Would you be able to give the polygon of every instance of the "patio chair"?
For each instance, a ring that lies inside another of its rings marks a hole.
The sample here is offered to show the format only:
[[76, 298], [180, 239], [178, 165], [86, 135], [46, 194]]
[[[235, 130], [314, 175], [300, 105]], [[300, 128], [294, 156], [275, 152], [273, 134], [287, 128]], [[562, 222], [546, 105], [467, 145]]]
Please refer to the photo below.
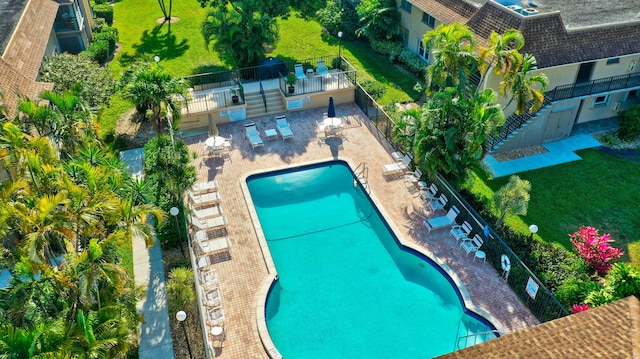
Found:
[[204, 241], [200, 241], [196, 242], [201, 254], [205, 256], [216, 255], [223, 253], [229, 253], [230, 256], [231, 245], [230, 241], [228, 237], [218, 237], [220, 238], [209, 239]]
[[221, 301], [220, 292], [218, 288], [212, 288], [208, 290], [202, 289], [201, 290], [201, 298], [202, 302], [205, 306], [212, 307], [220, 306], [221, 305]]
[[435, 229], [452, 226], [452, 225], [456, 224], [455, 220], [458, 215], [461, 211], [453, 204], [445, 216], [435, 217], [424, 221], [423, 224], [428, 228], [428, 232]]
[[460, 225], [455, 225], [451, 228], [450, 233], [454, 238], [457, 242], [468, 237], [473, 229], [470, 223], [466, 221], [465, 221]]
[[220, 206], [216, 205], [209, 207], [204, 208], [199, 210], [194, 207], [192, 203], [189, 203], [189, 207], [191, 214], [192, 215], [200, 219], [204, 219], [212, 217], [216, 217], [222, 215], [222, 210]]
[[428, 188], [427, 190], [422, 190], [420, 193], [421, 197], [425, 200], [429, 200], [429, 201], [433, 200], [437, 198], [437, 194], [439, 190], [436, 184], [437, 183], [432, 183]]
[[197, 194], [202, 194], [213, 191], [216, 191], [218, 187], [218, 184], [216, 180], [211, 180], [211, 181], [195, 183], [191, 188], [192, 193]]
[[419, 182], [423, 174], [421, 170], [418, 168], [416, 168], [413, 172], [405, 176], [405, 181], [407, 182], [414, 183]]
[[228, 151], [230, 151], [232, 147], [232, 143], [233, 137], [231, 134], [228, 139], [225, 140], [223, 144], [223, 148]]
[[225, 316], [224, 311], [222, 307], [214, 307], [206, 310], [206, 321], [209, 326], [219, 326], [225, 323]]
[[325, 77], [329, 75], [329, 71], [326, 64], [324, 60], [318, 60], [317, 62], [316, 73], [321, 76], [323, 76]]
[[482, 246], [484, 241], [483, 241], [482, 237], [478, 234], [477, 234], [472, 238], [467, 238], [462, 241], [460, 245], [465, 251], [467, 255], [467, 256], [472, 252], [476, 252]]
[[395, 162], [390, 164], [382, 165], [383, 173], [383, 175], [388, 175], [395, 174], [399, 172], [403, 172], [408, 169], [411, 162], [412, 158], [409, 154], [406, 154], [403, 159], [402, 162]]
[[206, 219], [200, 219], [191, 215], [187, 217], [189, 221], [192, 226], [199, 230], [207, 230], [219, 228], [226, 227], [227, 223], [226, 217], [222, 216]]
[[258, 147], [262, 147], [265, 145], [264, 144], [260, 136], [256, 126], [255, 123], [246, 123], [245, 126], [246, 135], [249, 140], [252, 147], [254, 149]]
[[305, 79], [307, 78], [302, 64], [296, 64], [294, 67], [295, 71], [295, 75], [297, 79]]
[[448, 200], [447, 196], [443, 193], [441, 196], [436, 199], [429, 201], [429, 206], [433, 211], [442, 210], [443, 210], [443, 212], [445, 207], [448, 202]]
[[220, 202], [221, 198], [218, 192], [211, 192], [199, 194], [195, 194], [189, 189], [188, 194], [189, 201], [193, 204], [195, 208], [200, 208], [198, 207], [213, 205]]
[[199, 273], [198, 277], [201, 288], [202, 287], [206, 289], [213, 288], [217, 287], [219, 282], [218, 280], [218, 276], [216, 271], [212, 269], [203, 269], [205, 270], [200, 270], [198, 271]]
[[281, 115], [282, 116], [276, 116], [277, 130], [280, 134], [283, 139], [293, 138], [294, 136], [288, 123], [285, 116]]

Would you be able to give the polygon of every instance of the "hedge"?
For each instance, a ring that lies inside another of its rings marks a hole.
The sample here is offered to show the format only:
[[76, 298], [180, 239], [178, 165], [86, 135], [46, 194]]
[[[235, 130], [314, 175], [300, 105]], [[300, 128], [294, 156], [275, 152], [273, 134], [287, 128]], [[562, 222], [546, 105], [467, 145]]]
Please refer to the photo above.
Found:
[[108, 4], [98, 4], [100, 5], [95, 5], [93, 8], [95, 16], [95, 17], [100, 18], [104, 18], [106, 22], [108, 25], [112, 25], [113, 21], [113, 7]]

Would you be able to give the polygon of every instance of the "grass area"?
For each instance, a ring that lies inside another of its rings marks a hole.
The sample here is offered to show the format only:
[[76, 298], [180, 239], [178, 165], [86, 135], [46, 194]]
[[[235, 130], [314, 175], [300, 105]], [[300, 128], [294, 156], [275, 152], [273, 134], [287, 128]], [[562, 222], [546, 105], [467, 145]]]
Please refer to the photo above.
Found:
[[[640, 193], [638, 189], [640, 185], [640, 164], [605, 154], [596, 149], [577, 151], [583, 160], [537, 170], [520, 173], [519, 177], [530, 181], [532, 186], [528, 212], [527, 216], [513, 216], [507, 219], [507, 223], [516, 230], [523, 233], [529, 233], [528, 226], [535, 223], [539, 226], [538, 238], [571, 249], [569, 234], [574, 233], [582, 224], [598, 228], [601, 234], [609, 233], [614, 241], [614, 246], [622, 248], [625, 253], [621, 260], [640, 268]], [[488, 202], [493, 197], [493, 193], [508, 181], [507, 177], [490, 180], [474, 175], [468, 184], [474, 193], [478, 193]]]
[[115, 128], [118, 120], [121, 115], [128, 110], [135, 106], [120, 94], [116, 93], [111, 98], [111, 103], [109, 107], [102, 108], [99, 115], [100, 131], [100, 137], [104, 139], [111, 137], [115, 132]]
[[118, 248], [118, 252], [122, 259], [122, 266], [126, 269], [130, 276], [133, 282], [134, 279], [134, 265], [133, 260], [132, 243], [130, 242]]
[[200, 7], [199, 2], [194, 0], [173, 0], [172, 16], [178, 17], [179, 21], [170, 25], [157, 23], [157, 19], [162, 17], [162, 12], [155, 1], [151, 2], [144, 0], [123, 0], [114, 4], [114, 27], [118, 28], [120, 41], [122, 47], [114, 60], [109, 65], [115, 74], [120, 74], [126, 66], [137, 59], [151, 59], [155, 56], [159, 56], [162, 67], [175, 76], [184, 76], [200, 72], [200, 68], [206, 68], [220, 61], [214, 52], [208, 51], [203, 37], [200, 32], [201, 24], [208, 9]]
[[[367, 79], [374, 79], [384, 85], [387, 90], [385, 96], [379, 101], [382, 105], [398, 102], [405, 102], [419, 97], [418, 93], [413, 90], [414, 85], [419, 79], [414, 75], [399, 66], [390, 65], [387, 57], [374, 53], [366, 42], [360, 41], [349, 41], [343, 40], [340, 52], [358, 71], [357, 76], [360, 81]], [[270, 56], [278, 57], [287, 60], [293, 60], [338, 53], [339, 42], [338, 38], [327, 35], [317, 21], [300, 19], [293, 14], [287, 20], [279, 20], [280, 34], [280, 39]]]

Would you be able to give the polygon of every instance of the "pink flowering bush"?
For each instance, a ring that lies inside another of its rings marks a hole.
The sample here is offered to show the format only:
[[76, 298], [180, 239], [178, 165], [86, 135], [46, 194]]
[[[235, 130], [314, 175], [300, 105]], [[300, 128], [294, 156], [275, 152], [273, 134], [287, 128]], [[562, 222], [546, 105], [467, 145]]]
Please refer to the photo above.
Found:
[[598, 230], [593, 227], [587, 226], [581, 226], [580, 230], [570, 235], [571, 241], [578, 254], [602, 276], [605, 276], [611, 268], [613, 262], [625, 253], [619, 248], [615, 248], [610, 243], [614, 241], [610, 238], [609, 234], [599, 235]]
[[571, 311], [572, 313], [576, 313], [586, 311], [590, 309], [589, 305], [584, 303], [582, 304], [576, 304], [572, 305]]

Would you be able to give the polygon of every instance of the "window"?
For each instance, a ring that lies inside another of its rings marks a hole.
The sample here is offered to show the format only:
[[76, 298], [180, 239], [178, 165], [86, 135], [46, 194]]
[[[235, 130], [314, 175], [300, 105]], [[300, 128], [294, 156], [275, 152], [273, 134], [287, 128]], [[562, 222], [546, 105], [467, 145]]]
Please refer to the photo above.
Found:
[[606, 63], [607, 65], [616, 64], [620, 63], [620, 59], [618, 58], [610, 58], [609, 60], [608, 58]]
[[400, 29], [400, 36], [402, 40], [403, 45], [406, 47], [408, 47], [409, 43], [409, 30], [403, 26], [401, 26]]
[[595, 97], [594, 102], [593, 100], [592, 108], [597, 107], [608, 106], [610, 99], [610, 95], [601, 95], [603, 96], [599, 96]]
[[412, 6], [411, 2], [410, 4], [407, 0], [402, 0], [401, 4], [401, 8], [409, 13], [411, 13]]
[[633, 90], [632, 90], [626, 93], [623, 99], [623, 102], [626, 102], [631, 99], [639, 98], [640, 96], [640, 91], [637, 89]]
[[427, 13], [425, 12], [424, 11], [422, 18], [422, 22], [431, 27], [432, 28], [436, 27], [435, 26], [435, 18]]
[[427, 61], [429, 60], [429, 51], [425, 48], [423, 42], [419, 38], [418, 43], [417, 52], [420, 57]]

